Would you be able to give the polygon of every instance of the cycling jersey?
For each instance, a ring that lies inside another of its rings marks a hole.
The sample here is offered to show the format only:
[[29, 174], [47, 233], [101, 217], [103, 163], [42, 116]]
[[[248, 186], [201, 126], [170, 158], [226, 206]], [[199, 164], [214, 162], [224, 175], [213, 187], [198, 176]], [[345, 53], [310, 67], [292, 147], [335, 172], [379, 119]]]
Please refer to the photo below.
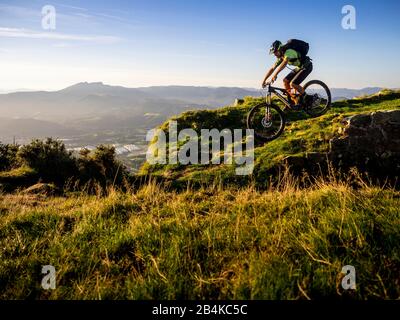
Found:
[[[284, 56], [288, 60], [288, 64], [294, 66], [301, 68], [303, 64], [301, 60], [301, 55], [296, 51], [292, 49], [289, 49], [285, 51]], [[274, 68], [278, 67], [282, 62], [284, 58], [279, 58], [276, 62], [274, 66]]]

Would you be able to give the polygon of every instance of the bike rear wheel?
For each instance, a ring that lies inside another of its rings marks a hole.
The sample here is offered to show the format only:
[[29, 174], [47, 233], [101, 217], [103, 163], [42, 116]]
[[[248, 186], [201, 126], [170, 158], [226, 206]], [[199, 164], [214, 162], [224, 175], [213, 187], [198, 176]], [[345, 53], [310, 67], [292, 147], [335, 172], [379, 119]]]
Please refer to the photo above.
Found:
[[331, 93], [327, 85], [321, 81], [317, 80], [312, 80], [304, 85], [305, 94], [303, 103], [305, 112], [314, 117], [320, 116], [326, 113], [329, 109], [331, 105]]
[[284, 129], [285, 125], [285, 117], [283, 111], [278, 107], [274, 105], [268, 105], [264, 102], [253, 107], [250, 111], [247, 118], [247, 123], [248, 129], [253, 129], [254, 131], [255, 138], [264, 142], [272, 141], [281, 135]]

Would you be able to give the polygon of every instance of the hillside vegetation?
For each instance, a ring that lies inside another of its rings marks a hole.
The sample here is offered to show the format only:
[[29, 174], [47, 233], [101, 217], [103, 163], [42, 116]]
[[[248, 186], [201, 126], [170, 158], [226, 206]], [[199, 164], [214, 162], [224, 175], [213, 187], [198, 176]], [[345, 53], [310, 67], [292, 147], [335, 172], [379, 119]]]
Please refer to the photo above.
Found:
[[[105, 197], [83, 195], [49, 199], [22, 195], [1, 196], [0, 213], [0, 243], [2, 254], [0, 262], [0, 298], [6, 299], [265, 299], [376, 298], [400, 298], [400, 239], [399, 192], [363, 185], [357, 192], [344, 183], [321, 182], [308, 189], [298, 189], [292, 179], [282, 181], [282, 188], [261, 192], [252, 187], [240, 189], [211, 188], [181, 192], [167, 192], [161, 187], [151, 183], [139, 190], [125, 193], [112, 191]], [[57, 270], [57, 288], [51, 292], [41, 289], [41, 266], [52, 264]], [[341, 268], [346, 265], [354, 265], [357, 273], [357, 290], [344, 291], [341, 286]]]
[[[282, 160], [289, 156], [300, 156], [308, 153], [325, 152], [329, 151], [329, 142], [333, 137], [338, 136], [343, 120], [353, 115], [377, 111], [400, 109], [400, 91], [384, 90], [377, 94], [344, 101], [335, 102], [327, 114], [317, 118], [312, 118], [302, 112], [287, 112], [288, 123], [282, 136], [275, 140], [264, 145], [257, 145], [254, 151], [255, 157], [255, 167], [252, 175], [244, 177], [236, 176], [233, 165], [194, 165], [190, 166], [172, 165], [153, 165], [145, 164], [142, 168], [141, 173], [156, 176], [160, 176], [174, 181], [175, 184], [184, 183], [199, 184], [217, 181], [225, 183], [244, 184], [256, 182], [257, 186], [266, 186], [275, 171], [271, 169], [281, 164]], [[219, 130], [227, 129], [246, 128], [246, 115], [253, 106], [261, 102], [262, 98], [256, 99], [247, 97], [243, 105], [235, 107], [230, 106], [215, 110], [188, 111], [170, 120], [177, 120], [178, 128], [193, 128], [198, 134], [202, 128], [215, 128]], [[168, 121], [161, 126], [164, 131], [168, 131]]]
[[[275, 168], [286, 156], [328, 151], [329, 140], [337, 134], [343, 119], [354, 114], [400, 108], [400, 92], [384, 91], [377, 95], [334, 103], [331, 112], [319, 118], [310, 118], [300, 112], [288, 114], [289, 123], [282, 137], [265, 145], [257, 145], [255, 149], [255, 168], [252, 176], [239, 177], [234, 175], [234, 167], [226, 165], [212, 166], [144, 165], [140, 176], [129, 176], [115, 160], [113, 148], [102, 146], [92, 153], [85, 151], [75, 158], [54, 140], [38, 141], [21, 148], [0, 144], [1, 169], [0, 180], [3, 190], [0, 196], [0, 299], [326, 299], [400, 299], [400, 191], [388, 185], [376, 185], [360, 176], [355, 169], [339, 177], [335, 169], [305, 185], [302, 176], [295, 176], [286, 168], [273, 184], [267, 183]], [[225, 129], [245, 127], [245, 114], [260, 99], [246, 98], [244, 105], [209, 111], [191, 111], [176, 117], [180, 127]], [[56, 290], [44, 290], [41, 286], [42, 276], [41, 267], [52, 264], [56, 270]], [[353, 265], [356, 271], [356, 290], [344, 290], [341, 285], [342, 266]], [[25, 187], [39, 181], [53, 184], [60, 190], [52, 196], [28, 192]], [[58, 176], [57, 169], [61, 166], [69, 170]]]

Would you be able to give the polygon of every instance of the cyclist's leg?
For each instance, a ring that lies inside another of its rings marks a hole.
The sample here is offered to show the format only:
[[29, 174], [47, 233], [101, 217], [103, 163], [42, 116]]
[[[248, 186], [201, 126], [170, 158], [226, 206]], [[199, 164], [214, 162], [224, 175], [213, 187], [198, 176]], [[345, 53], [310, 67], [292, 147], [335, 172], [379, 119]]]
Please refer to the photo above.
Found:
[[303, 95], [304, 94], [304, 90], [302, 86], [300, 84], [310, 75], [313, 70], [313, 66], [311, 62], [309, 62], [302, 68], [298, 71], [296, 75], [292, 80], [290, 84], [300, 95]]
[[292, 98], [291, 90], [291, 86], [290, 84], [296, 76], [298, 71], [297, 70], [293, 70], [285, 77], [283, 81], [288, 97]]

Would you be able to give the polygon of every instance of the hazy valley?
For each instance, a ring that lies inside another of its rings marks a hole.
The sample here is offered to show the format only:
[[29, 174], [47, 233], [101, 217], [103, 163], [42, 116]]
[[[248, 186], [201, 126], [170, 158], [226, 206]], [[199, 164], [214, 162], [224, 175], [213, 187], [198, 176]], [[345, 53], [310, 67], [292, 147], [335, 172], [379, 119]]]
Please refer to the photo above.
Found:
[[[248, 88], [224, 87], [164, 86], [137, 88], [130, 88], [106, 85], [101, 82], [90, 83], [82, 82], [58, 91], [18, 92], [0, 95], [0, 142], [25, 144], [36, 138], [54, 137], [64, 141], [68, 149], [77, 151], [82, 148], [94, 149], [98, 144], [110, 144], [116, 147], [118, 156], [133, 170], [137, 170], [144, 159], [147, 144], [145, 137], [148, 130], [157, 127], [170, 117], [188, 110], [201, 109], [214, 109], [221, 106], [233, 104], [235, 99], [247, 96], [260, 96], [260, 90]], [[350, 99], [356, 96], [375, 93], [382, 89], [374, 87], [357, 90], [347, 89], [332, 89], [333, 100]]]

